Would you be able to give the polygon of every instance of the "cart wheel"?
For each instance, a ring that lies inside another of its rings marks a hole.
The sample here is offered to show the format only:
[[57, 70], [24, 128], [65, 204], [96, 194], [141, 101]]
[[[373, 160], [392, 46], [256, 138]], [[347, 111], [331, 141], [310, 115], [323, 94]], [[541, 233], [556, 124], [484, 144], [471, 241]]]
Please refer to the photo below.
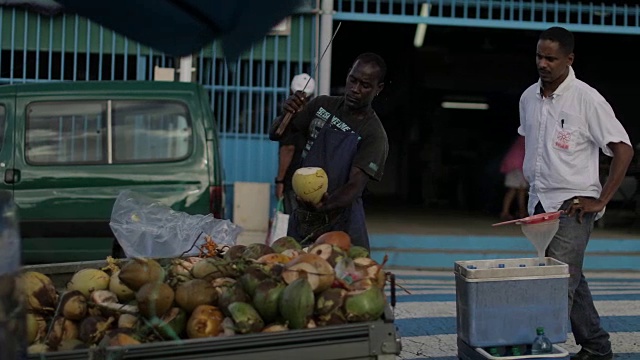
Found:
[[112, 254], [111, 256], [117, 259], [124, 258], [126, 257], [124, 251], [116, 239], [113, 239], [112, 248]]

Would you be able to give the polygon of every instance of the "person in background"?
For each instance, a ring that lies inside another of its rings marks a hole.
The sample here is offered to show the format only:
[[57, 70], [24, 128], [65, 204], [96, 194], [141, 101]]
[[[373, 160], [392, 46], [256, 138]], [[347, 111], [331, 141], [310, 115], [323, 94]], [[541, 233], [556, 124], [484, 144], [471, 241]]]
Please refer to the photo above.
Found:
[[516, 140], [508, 150], [501, 163], [500, 172], [505, 175], [505, 179], [504, 184], [507, 190], [504, 196], [502, 211], [499, 217], [503, 220], [511, 220], [514, 218], [511, 214], [511, 207], [514, 199], [517, 199], [517, 206], [518, 208], [517, 217], [522, 218], [527, 216], [526, 198], [528, 190], [528, 184], [526, 181], [522, 170], [525, 152], [525, 140], [523, 136], [518, 136]]
[[[603, 215], [607, 204], [616, 192], [624, 178], [634, 152], [628, 135], [609, 104], [598, 91], [577, 78], [572, 66], [574, 59], [574, 35], [563, 27], [551, 27], [540, 34], [536, 50], [536, 63], [540, 80], [524, 91], [519, 102], [520, 118], [519, 134], [525, 136], [525, 156], [523, 168], [526, 179], [530, 185], [528, 208], [531, 215], [562, 210], [559, 228], [547, 248], [546, 255], [567, 264], [569, 268], [568, 305], [571, 328], [577, 344], [581, 346], [581, 350], [570, 358], [574, 360], [612, 360], [613, 354], [608, 332], [602, 328], [583, 269], [584, 255], [595, 221]], [[599, 177], [599, 151], [613, 157], [607, 181], [602, 186]]]
[[[284, 207], [284, 213], [291, 215], [297, 207], [296, 195], [292, 187], [292, 177], [294, 172], [300, 167], [301, 153], [303, 148], [306, 143], [304, 136], [300, 133], [289, 132], [279, 142], [279, 156], [278, 173], [275, 179], [275, 195], [278, 200], [283, 199]], [[305, 73], [297, 74], [292, 80], [290, 89], [292, 95], [298, 91], [304, 91], [306, 99], [311, 99], [315, 90], [315, 80]]]
[[[312, 241], [320, 235], [329, 231], [344, 231], [350, 236], [352, 244], [370, 249], [362, 199], [362, 194], [369, 180], [381, 181], [388, 153], [388, 141], [386, 132], [381, 122], [371, 105], [373, 100], [383, 90], [386, 71], [386, 64], [379, 55], [372, 53], [362, 53], [355, 59], [346, 79], [344, 96], [318, 96], [308, 102], [303, 92], [297, 92], [289, 97], [283, 105], [283, 111], [294, 114], [286, 131], [301, 132], [307, 141], [302, 153], [302, 167], [322, 167], [328, 175], [328, 190], [321, 202], [317, 204], [298, 203], [302, 205], [291, 215], [288, 229], [289, 235], [301, 241]], [[280, 137], [276, 132], [284, 117], [281, 116], [275, 120], [270, 132], [270, 139], [277, 142]]]

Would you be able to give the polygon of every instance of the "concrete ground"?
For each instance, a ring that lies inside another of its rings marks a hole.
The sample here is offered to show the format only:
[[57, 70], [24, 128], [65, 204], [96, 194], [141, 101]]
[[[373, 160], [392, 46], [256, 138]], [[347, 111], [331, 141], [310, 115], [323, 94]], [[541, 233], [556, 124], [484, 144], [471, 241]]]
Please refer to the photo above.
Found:
[[[411, 294], [398, 290], [395, 311], [397, 326], [402, 337], [403, 349], [400, 359], [457, 360], [456, 300], [455, 279], [452, 271], [420, 271], [392, 270], [397, 275], [398, 283], [407, 289]], [[589, 281], [597, 309], [600, 313], [602, 326], [610, 333], [616, 360], [640, 360], [640, 272], [597, 272], [586, 274]], [[559, 345], [571, 353], [576, 353], [580, 349], [575, 344], [570, 333], [567, 342]]]

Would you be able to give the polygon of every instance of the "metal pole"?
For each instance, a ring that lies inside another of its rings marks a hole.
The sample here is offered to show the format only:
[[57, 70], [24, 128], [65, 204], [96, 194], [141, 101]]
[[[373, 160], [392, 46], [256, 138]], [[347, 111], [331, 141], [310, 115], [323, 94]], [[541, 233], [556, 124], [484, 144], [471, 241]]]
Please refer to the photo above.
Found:
[[318, 68], [319, 70], [317, 75], [318, 87], [317, 95], [329, 95], [331, 87], [331, 75], [332, 45], [330, 44], [333, 32], [333, 0], [321, 0], [321, 13], [320, 40], [319, 49], [323, 49], [327, 48], [324, 61], [320, 61]]
[[180, 58], [179, 79], [180, 82], [191, 82], [192, 80], [192, 66], [193, 60], [191, 55], [189, 55], [184, 57]]

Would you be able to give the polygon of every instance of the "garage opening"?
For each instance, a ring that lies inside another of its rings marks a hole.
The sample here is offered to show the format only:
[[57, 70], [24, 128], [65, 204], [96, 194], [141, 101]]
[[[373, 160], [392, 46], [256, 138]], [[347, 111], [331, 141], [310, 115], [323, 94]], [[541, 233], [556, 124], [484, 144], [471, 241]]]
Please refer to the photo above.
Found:
[[[373, 103], [389, 135], [390, 151], [383, 181], [369, 185], [370, 194], [365, 201], [372, 205], [414, 206], [429, 209], [480, 212], [496, 215], [500, 212], [504, 192], [503, 175], [498, 171], [502, 157], [516, 137], [519, 123], [518, 104], [521, 93], [538, 79], [535, 64], [535, 48], [539, 31], [433, 26], [428, 26], [421, 46], [414, 44], [417, 25], [343, 21], [340, 31], [333, 43], [332, 70], [332, 94], [341, 94], [351, 62], [360, 52], [371, 51], [379, 54], [387, 61], [388, 69], [385, 89]], [[631, 57], [625, 55], [630, 45], [638, 42], [638, 36], [586, 33], [575, 33], [576, 43], [574, 69], [578, 78], [588, 83], [604, 95], [629, 133], [633, 144], [639, 141], [640, 127], [635, 119], [637, 112], [634, 106], [636, 81], [640, 78], [640, 71]], [[630, 186], [636, 183], [633, 170], [629, 170]], [[608, 158], [603, 157], [603, 164], [607, 164]]]

